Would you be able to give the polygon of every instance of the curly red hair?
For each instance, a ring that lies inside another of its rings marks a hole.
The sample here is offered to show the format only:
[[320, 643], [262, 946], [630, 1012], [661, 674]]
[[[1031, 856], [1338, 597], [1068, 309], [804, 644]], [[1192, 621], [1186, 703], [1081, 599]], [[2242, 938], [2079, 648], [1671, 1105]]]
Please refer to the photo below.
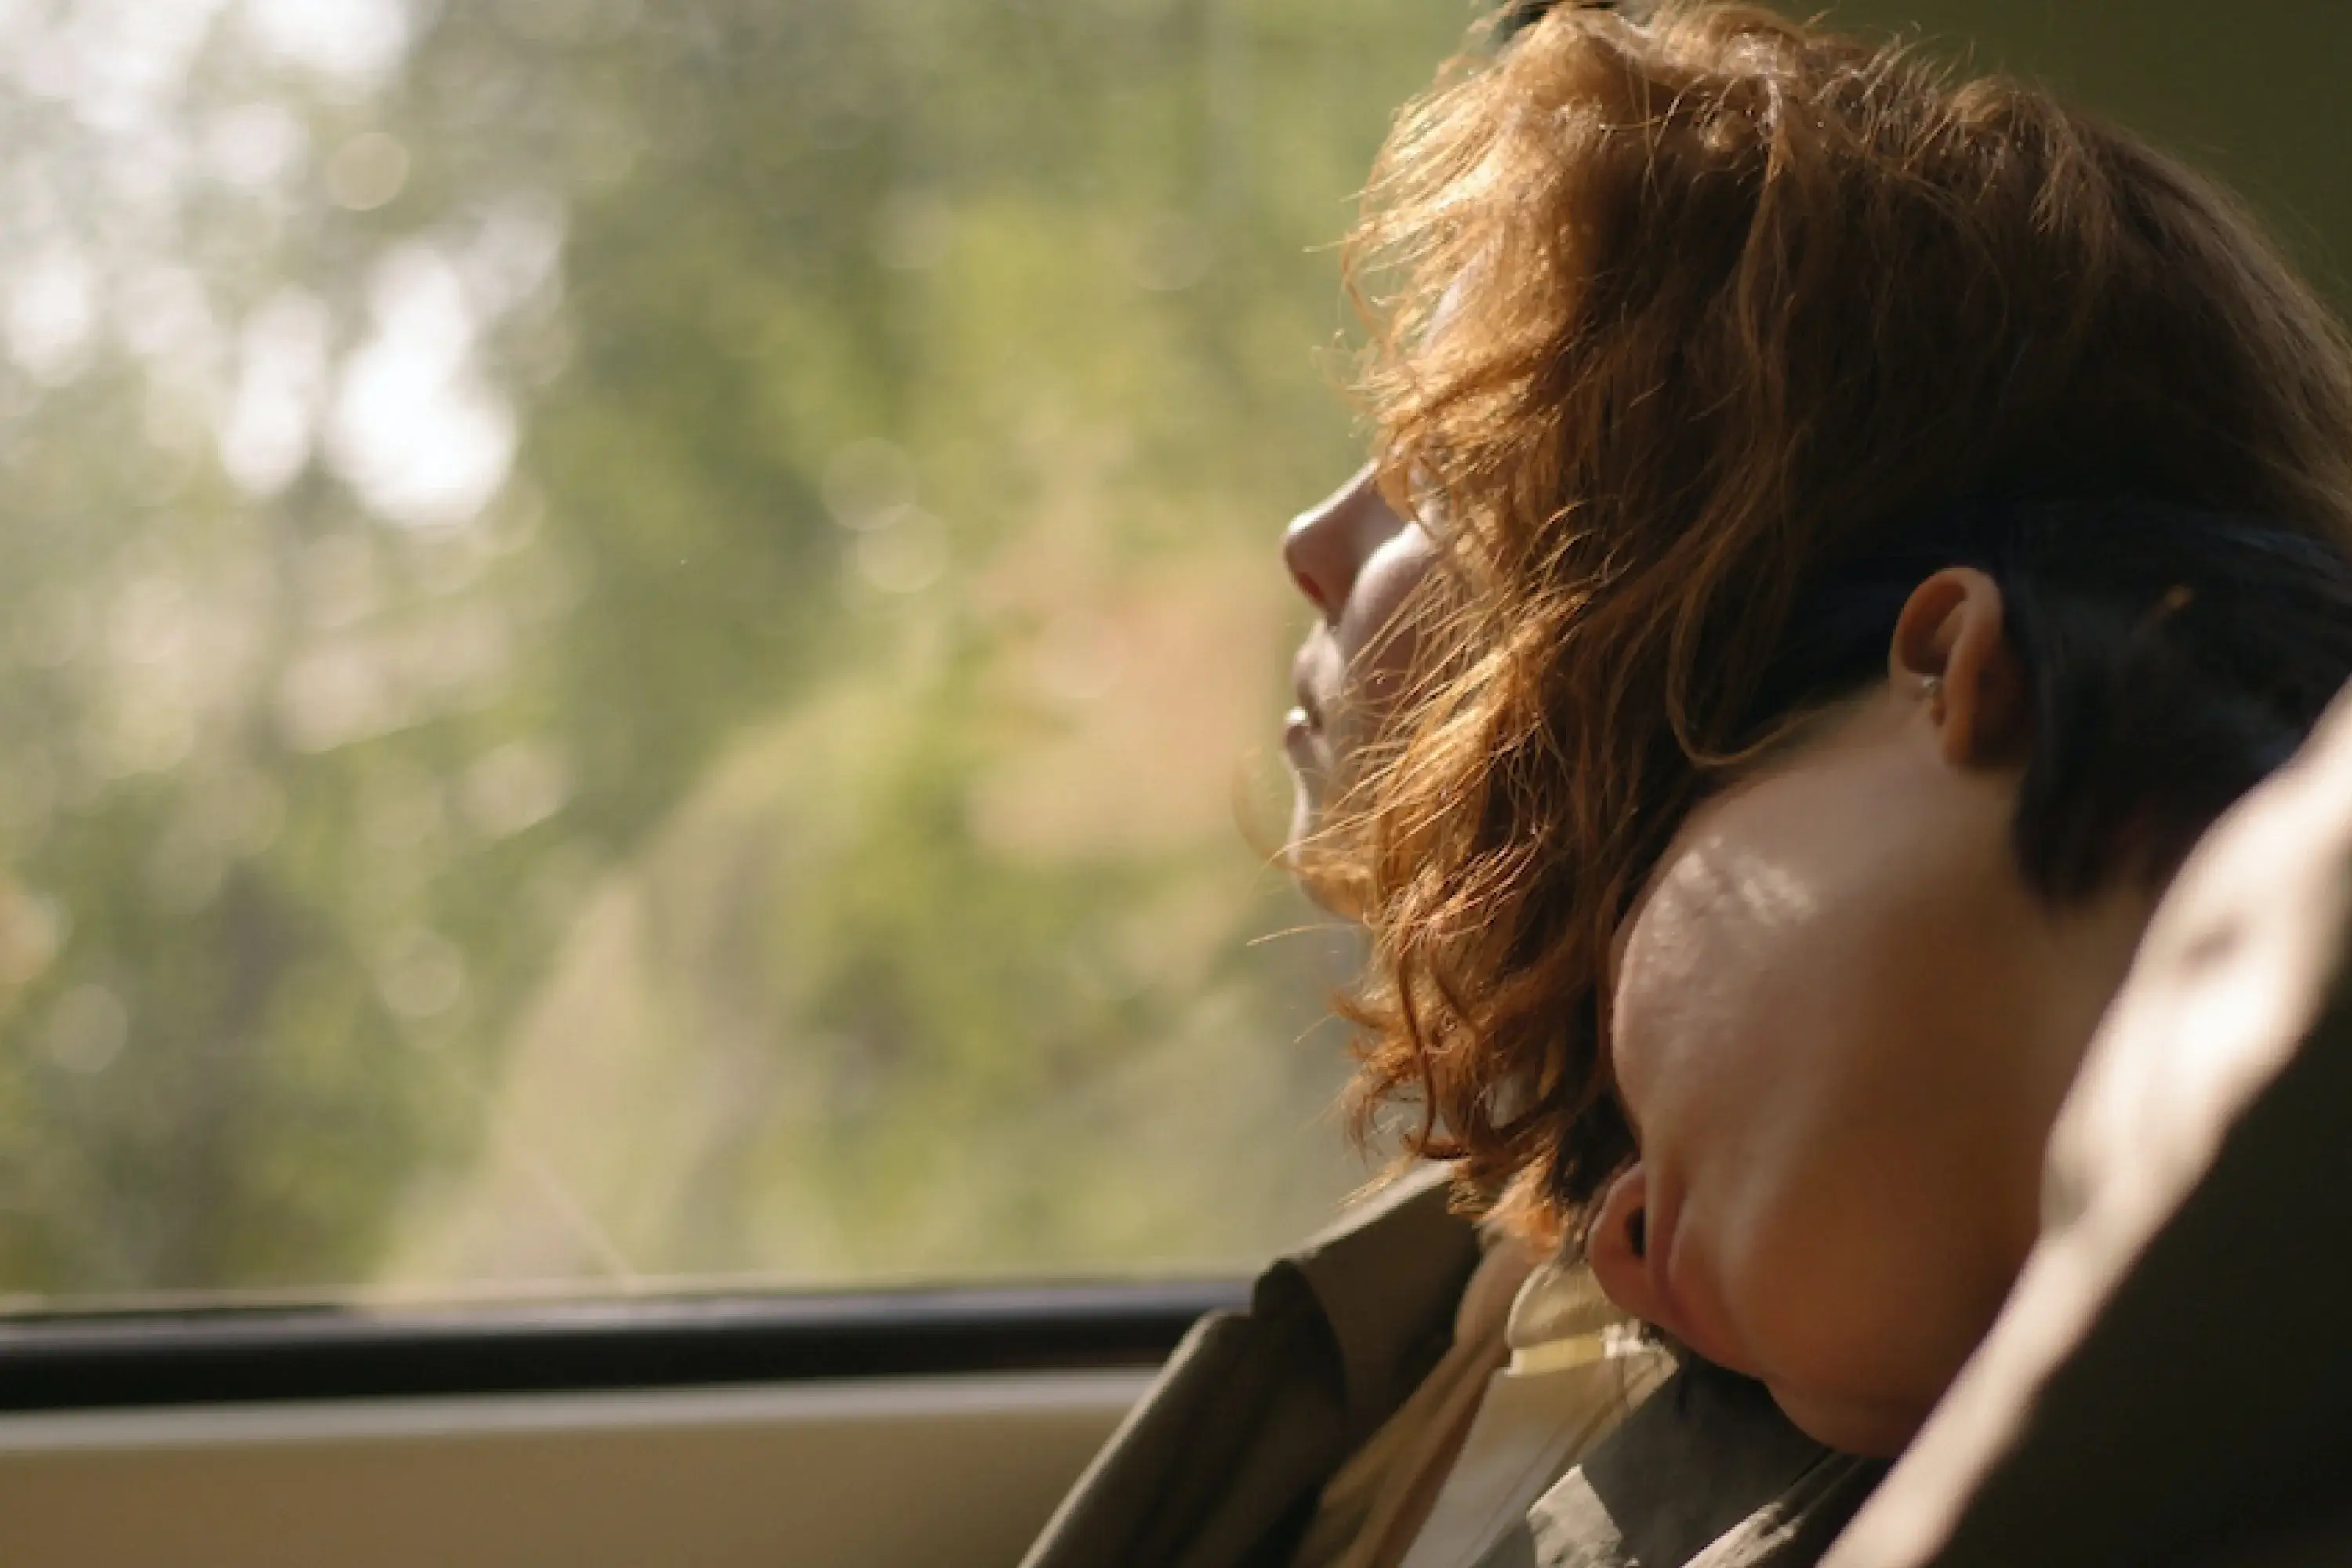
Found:
[[1989, 489], [2124, 496], [2297, 520], [2322, 540], [2352, 542], [2352, 355], [2331, 315], [2223, 194], [2138, 141], [2013, 79], [1959, 79], [1907, 47], [1863, 42], [1739, 5], [1679, 4], [1642, 16], [1562, 6], [1489, 59], [1457, 63], [1401, 116], [1381, 155], [1349, 253], [1351, 279], [1377, 330], [1365, 380], [1389, 494], [1421, 511], [1442, 546], [1451, 651], [1345, 824], [1344, 897], [1368, 921], [1374, 957], [1347, 1009], [1360, 1027], [1359, 1114], [1399, 1100], [1415, 1109], [1412, 1152], [1457, 1162], [1466, 1190], [1552, 1241], [1633, 1149], [1611, 1088], [1596, 987], [1615, 928], [1647, 867], [1715, 773], [1755, 742], [1759, 683], [1808, 584], [1929, 510]]

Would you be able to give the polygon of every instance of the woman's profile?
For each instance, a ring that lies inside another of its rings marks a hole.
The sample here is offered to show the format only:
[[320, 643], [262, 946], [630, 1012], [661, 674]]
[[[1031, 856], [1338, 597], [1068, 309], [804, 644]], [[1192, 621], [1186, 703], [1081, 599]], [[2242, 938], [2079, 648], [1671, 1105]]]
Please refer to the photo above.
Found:
[[[1409, 1152], [1442, 1165], [1483, 1225], [1484, 1248], [1418, 1194], [1264, 1279], [1249, 1315], [1204, 1329], [1052, 1526], [1033, 1563], [1807, 1563], [1820, 1554], [1985, 1334], [2034, 1241], [2042, 1151], [2053, 1117], [2171, 874], [2208, 824], [2294, 751], [2352, 670], [2352, 359], [2337, 323], [2226, 196], [2133, 138], [2013, 80], [1958, 78], [1916, 56], [1740, 5], [1554, 6], [1403, 110], [1374, 175], [1352, 257], [1376, 333], [1364, 389], [1376, 426], [1374, 467], [1292, 528], [1285, 559], [1318, 614], [1286, 742], [1301, 779], [1296, 864], [1323, 899], [1365, 923], [1373, 957], [1347, 1009], [1360, 1030], [1360, 1108], [1403, 1107]], [[1550, 1339], [1527, 1327], [1587, 1278], [1679, 1368], [1662, 1386], [1629, 1374], [1604, 1413], [1585, 1388], [1509, 1423], [1492, 1416], [1528, 1352], [1601, 1342], [1590, 1313]]]

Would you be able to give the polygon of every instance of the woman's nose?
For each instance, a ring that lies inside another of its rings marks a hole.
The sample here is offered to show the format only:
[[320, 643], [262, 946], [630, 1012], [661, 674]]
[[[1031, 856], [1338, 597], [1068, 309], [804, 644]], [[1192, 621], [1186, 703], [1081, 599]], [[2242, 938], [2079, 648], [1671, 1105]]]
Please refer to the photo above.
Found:
[[1638, 1162], [1613, 1179], [1602, 1194], [1585, 1235], [1585, 1256], [1601, 1289], [1616, 1305], [1636, 1318], [1674, 1330], [1666, 1321], [1666, 1304], [1659, 1299], [1648, 1254], [1647, 1180]]
[[1378, 545], [1402, 525], [1377, 489], [1372, 466], [1365, 466], [1322, 501], [1297, 516], [1286, 529], [1282, 547], [1284, 560], [1300, 591], [1328, 620], [1336, 620], [1346, 605], [1364, 561]]

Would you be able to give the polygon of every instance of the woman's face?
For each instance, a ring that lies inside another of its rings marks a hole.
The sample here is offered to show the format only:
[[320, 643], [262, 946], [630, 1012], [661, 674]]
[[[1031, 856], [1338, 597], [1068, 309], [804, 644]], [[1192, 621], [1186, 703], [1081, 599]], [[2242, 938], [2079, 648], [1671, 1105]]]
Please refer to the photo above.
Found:
[[[1897, 630], [1888, 683], [1809, 728], [1806, 738], [1695, 810], [1673, 839], [1617, 938], [1607, 990], [1611, 1065], [1641, 1158], [1606, 1189], [1589, 1231], [1588, 1253], [1612, 1299], [1717, 1363], [1761, 1379], [1801, 1429], [1849, 1452], [1892, 1453], [1905, 1444], [1994, 1318], [2035, 1236], [2043, 1144], [2096, 1022], [2121, 980], [2154, 900], [2134, 889], [2056, 909], [2023, 884], [2012, 849], [2023, 688], [2001, 635], [1999, 589], [1979, 574], [1948, 571], [1921, 585]], [[1320, 618], [1299, 652], [1286, 746], [1297, 781], [1294, 855], [1349, 786], [1412, 674], [1416, 640], [1399, 612], [1433, 559], [1431, 540], [1381, 499], [1366, 470], [1290, 525], [1284, 559]]]
[[1809, 1435], [1849, 1452], [1891, 1454], [1906, 1443], [1993, 1320], [2035, 1236], [2043, 1144], [2097, 1020], [2126, 971], [2151, 900], [2135, 890], [2055, 909], [2022, 883], [2011, 842], [2019, 769], [1988, 763], [1937, 687], [1900, 678], [1824, 721], [1821, 731], [1692, 812], [1618, 934], [1607, 1023], [1611, 1060], [1641, 1156], [1604, 1194], [1587, 1246], [1604, 1289], [1621, 1304], [1719, 1364], [1759, 1378]]
[[1289, 844], [1294, 857], [1325, 822], [1331, 808], [1358, 782], [1360, 759], [1391, 716], [1412, 671], [1416, 640], [1401, 608], [1427, 572], [1433, 554], [1432, 542], [1418, 523], [1399, 516], [1378, 491], [1369, 466], [1289, 524], [1282, 547], [1285, 564], [1318, 617], [1293, 664], [1297, 704], [1287, 716], [1284, 747], [1297, 786]]

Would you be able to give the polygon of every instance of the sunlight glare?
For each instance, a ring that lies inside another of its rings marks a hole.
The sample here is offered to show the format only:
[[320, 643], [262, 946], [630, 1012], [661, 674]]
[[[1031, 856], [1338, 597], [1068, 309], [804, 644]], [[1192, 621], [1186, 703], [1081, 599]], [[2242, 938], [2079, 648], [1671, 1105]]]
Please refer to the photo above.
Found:
[[371, 291], [375, 333], [347, 363], [331, 413], [328, 445], [337, 468], [375, 511], [392, 521], [415, 525], [453, 525], [474, 518], [505, 481], [514, 454], [516, 436], [513, 410], [479, 375], [474, 356], [478, 323], [457, 272], [438, 249], [412, 244], [397, 250], [377, 268]]

